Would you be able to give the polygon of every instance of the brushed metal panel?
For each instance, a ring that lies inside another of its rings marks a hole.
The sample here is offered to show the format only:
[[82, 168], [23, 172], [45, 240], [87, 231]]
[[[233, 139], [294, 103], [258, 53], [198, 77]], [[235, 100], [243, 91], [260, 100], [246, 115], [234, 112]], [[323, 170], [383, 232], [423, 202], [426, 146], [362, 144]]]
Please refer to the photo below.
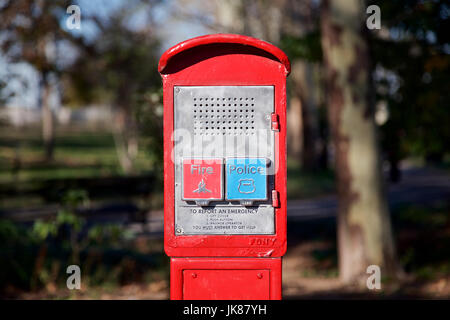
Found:
[[[274, 209], [271, 205], [270, 191], [274, 189], [274, 133], [271, 129], [271, 115], [274, 111], [274, 86], [175, 86], [174, 91], [174, 126], [175, 198], [175, 235], [223, 234], [274, 234]], [[182, 158], [229, 158], [239, 157], [266, 158], [270, 160], [267, 170], [268, 176], [268, 189], [269, 199], [262, 201], [254, 201], [251, 206], [242, 206], [240, 202], [218, 201], [210, 201], [207, 206], [199, 207], [195, 201], [182, 201]]]

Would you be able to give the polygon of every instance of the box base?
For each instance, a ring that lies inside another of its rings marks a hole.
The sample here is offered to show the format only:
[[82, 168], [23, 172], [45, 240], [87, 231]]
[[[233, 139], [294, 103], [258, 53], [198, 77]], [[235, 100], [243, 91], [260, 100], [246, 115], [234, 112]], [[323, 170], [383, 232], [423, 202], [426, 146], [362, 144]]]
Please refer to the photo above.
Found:
[[170, 289], [170, 298], [174, 300], [281, 300], [281, 258], [171, 258]]

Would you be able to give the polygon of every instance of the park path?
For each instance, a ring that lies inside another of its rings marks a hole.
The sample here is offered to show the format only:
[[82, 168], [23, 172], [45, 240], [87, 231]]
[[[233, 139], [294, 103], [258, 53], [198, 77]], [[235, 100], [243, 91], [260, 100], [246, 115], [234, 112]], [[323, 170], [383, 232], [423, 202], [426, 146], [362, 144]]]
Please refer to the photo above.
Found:
[[[449, 201], [450, 197], [450, 175], [446, 170], [431, 168], [415, 168], [413, 167], [402, 170], [402, 179], [399, 183], [388, 185], [387, 188], [389, 205], [391, 209], [399, 206], [411, 204], [428, 206], [439, 201]], [[293, 200], [288, 200], [287, 213], [288, 221], [303, 221], [335, 217], [337, 212], [337, 195], [333, 195], [323, 196], [311, 199]], [[163, 215], [162, 211], [149, 213], [146, 225], [137, 227], [156, 236], [163, 236]]]
[[[391, 209], [401, 205], [413, 204], [418, 205], [429, 205], [439, 201], [448, 201], [450, 197], [450, 174], [445, 170], [427, 167], [423, 168], [416, 168], [412, 167], [402, 170], [402, 179], [399, 183], [388, 185], [388, 199]], [[135, 215], [138, 209], [134, 204], [112, 203], [100, 208], [95, 208], [85, 214], [89, 224], [104, 223], [118, 223], [126, 225], [127, 229], [138, 234], [159, 238], [163, 236], [163, 210], [157, 210], [151, 211], [136, 219]], [[295, 200], [288, 200], [287, 213], [288, 221], [303, 221], [335, 217], [338, 203], [336, 194], [309, 199]], [[39, 217], [45, 217], [56, 214], [58, 205], [51, 205], [42, 208], [17, 211], [1, 212], [0, 217], [22, 222], [30, 222]]]
[[[402, 179], [398, 184], [387, 185], [389, 205], [391, 209], [401, 205], [413, 204], [420, 205], [429, 205], [438, 201], [445, 201], [450, 199], [450, 174], [443, 170], [431, 168], [410, 168], [402, 171]], [[337, 195], [332, 195], [313, 199], [297, 200], [289, 200], [287, 210], [288, 219], [292, 221], [297, 220], [306, 220], [330, 217], [335, 217], [337, 210]]]

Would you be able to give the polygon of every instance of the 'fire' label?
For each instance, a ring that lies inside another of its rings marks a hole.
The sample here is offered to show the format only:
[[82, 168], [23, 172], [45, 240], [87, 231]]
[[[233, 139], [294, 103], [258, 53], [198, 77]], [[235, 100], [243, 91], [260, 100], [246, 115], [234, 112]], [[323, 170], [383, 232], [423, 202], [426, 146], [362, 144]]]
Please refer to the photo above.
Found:
[[183, 200], [223, 200], [223, 185], [222, 181], [223, 173], [223, 159], [183, 159]]

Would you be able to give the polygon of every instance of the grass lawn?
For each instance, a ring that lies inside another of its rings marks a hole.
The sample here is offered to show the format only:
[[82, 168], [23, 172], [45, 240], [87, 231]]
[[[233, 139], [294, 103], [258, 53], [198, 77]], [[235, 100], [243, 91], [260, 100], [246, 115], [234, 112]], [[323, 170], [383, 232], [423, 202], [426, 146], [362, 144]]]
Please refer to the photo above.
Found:
[[307, 170], [302, 169], [299, 163], [288, 157], [287, 166], [287, 195], [288, 199], [300, 199], [317, 197], [318, 196], [335, 192], [335, 183], [333, 171], [329, 170], [305, 171]]
[[[1, 197], [0, 209], [18, 207], [43, 205], [48, 200], [41, 198], [42, 188], [48, 188], [48, 184], [42, 184], [42, 181], [52, 181], [85, 178], [99, 178], [124, 176], [118, 159], [112, 134], [105, 130], [82, 130], [75, 128], [60, 128], [56, 130], [55, 141], [54, 160], [50, 162], [44, 161], [43, 147], [39, 128], [24, 128], [2, 127], [0, 131], [0, 190], [5, 196]], [[332, 171], [307, 172], [301, 169], [300, 165], [291, 159], [288, 159], [288, 199], [308, 198], [334, 192], [334, 176]], [[136, 175], [141, 175], [150, 171], [152, 167], [150, 155], [145, 148], [141, 148], [136, 163]], [[155, 205], [162, 205], [162, 182], [158, 182], [154, 192]]]
[[[72, 129], [60, 129], [56, 131], [54, 160], [50, 163], [43, 161], [43, 148], [39, 128], [28, 128], [24, 129], [12, 128], [2, 128], [0, 132], [0, 183], [33, 179], [43, 179], [105, 176], [123, 174], [117, 155], [112, 134], [106, 130], [91, 131]], [[150, 167], [148, 153], [141, 151], [136, 162], [137, 172], [144, 171]]]
[[[58, 181], [69, 181], [86, 178], [96, 179], [112, 177], [126, 177], [119, 163], [112, 134], [105, 130], [82, 130], [75, 128], [59, 128], [56, 132], [54, 158], [51, 162], [44, 161], [44, 153], [39, 128], [22, 128], [2, 127], [0, 131], [0, 194], [0, 209], [44, 205], [49, 199], [42, 194], [48, 194]], [[143, 147], [136, 161], [136, 176], [145, 175], [151, 171], [151, 163], [149, 154]]]

